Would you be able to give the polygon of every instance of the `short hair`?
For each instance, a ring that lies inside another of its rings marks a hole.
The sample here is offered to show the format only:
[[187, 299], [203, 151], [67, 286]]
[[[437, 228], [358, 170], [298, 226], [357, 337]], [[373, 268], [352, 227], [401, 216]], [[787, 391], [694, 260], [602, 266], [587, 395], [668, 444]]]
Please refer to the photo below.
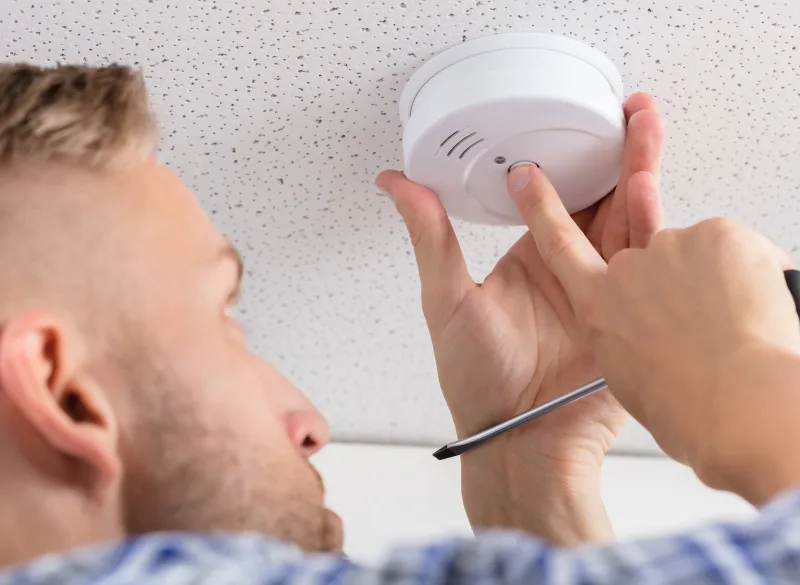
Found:
[[154, 152], [156, 140], [156, 123], [150, 107], [147, 89], [141, 70], [118, 64], [99, 67], [80, 65], [63, 65], [44, 67], [24, 63], [0, 64], [0, 168], [28, 163], [60, 162], [92, 168], [114, 166], [132, 158], [145, 158]]

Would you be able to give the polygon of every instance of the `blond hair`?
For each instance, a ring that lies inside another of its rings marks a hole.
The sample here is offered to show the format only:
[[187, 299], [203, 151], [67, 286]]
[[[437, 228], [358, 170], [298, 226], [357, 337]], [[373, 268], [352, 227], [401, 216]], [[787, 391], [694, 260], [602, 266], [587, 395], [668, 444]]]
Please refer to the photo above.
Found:
[[145, 81], [140, 70], [117, 64], [101, 67], [62, 65], [51, 67], [41, 67], [29, 64], [0, 64], [0, 167], [22, 163], [61, 162], [89, 167], [102, 167], [151, 154], [155, 146], [156, 123], [150, 108]]

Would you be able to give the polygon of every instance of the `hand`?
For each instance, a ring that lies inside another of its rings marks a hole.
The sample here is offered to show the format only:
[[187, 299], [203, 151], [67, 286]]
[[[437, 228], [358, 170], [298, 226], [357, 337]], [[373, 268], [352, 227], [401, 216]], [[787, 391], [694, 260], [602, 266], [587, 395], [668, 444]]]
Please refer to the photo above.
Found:
[[[408, 181], [401, 173], [389, 171], [378, 176], [377, 185], [392, 196], [407, 225], [415, 251], [422, 287], [422, 305], [433, 343], [441, 387], [460, 438], [469, 435], [554, 398], [599, 376], [593, 353], [560, 284], [541, 259], [530, 233], [523, 235], [480, 286], [471, 279], [447, 214], [432, 191]], [[609, 392], [603, 392], [502, 436], [462, 456], [462, 483], [465, 506], [473, 526], [512, 526], [529, 529], [563, 545], [614, 536], [599, 502], [598, 477], [604, 454], [626, 421], [626, 414]], [[660, 225], [660, 204], [654, 182], [629, 190], [630, 178], [640, 170], [658, 176], [664, 131], [651, 96], [637, 93], [625, 103], [628, 132], [619, 187], [600, 203], [574, 217], [595, 247], [608, 259], [627, 246], [644, 247]], [[562, 509], [563, 521], [572, 509], [577, 516], [588, 507], [583, 522], [594, 521], [592, 526], [574, 526], [571, 534], [554, 534], [554, 527], [545, 525], [560, 512], [543, 517], [543, 509]], [[562, 501], [565, 495], [595, 499], [589, 507]]]
[[[654, 436], [667, 453], [691, 465], [707, 484], [739, 493], [754, 504], [763, 503], [782, 491], [800, 483], [800, 466], [795, 451], [800, 402], [800, 324], [782, 272], [790, 262], [768, 239], [728, 220], [710, 220], [687, 229], [660, 231], [645, 250], [625, 250], [607, 264], [567, 213], [552, 186], [541, 171], [532, 168], [530, 188], [515, 198], [537, 243], [539, 253], [565, 290], [571, 306], [591, 337], [603, 372], [617, 398]], [[632, 181], [648, 182], [650, 178], [633, 176]]]

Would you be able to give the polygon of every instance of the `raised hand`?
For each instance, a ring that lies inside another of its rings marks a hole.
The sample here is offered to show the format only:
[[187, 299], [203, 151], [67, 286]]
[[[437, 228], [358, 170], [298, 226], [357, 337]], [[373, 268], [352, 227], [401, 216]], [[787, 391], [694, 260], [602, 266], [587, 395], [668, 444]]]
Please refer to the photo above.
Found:
[[[460, 438], [552, 399], [600, 375], [591, 349], [561, 284], [544, 262], [530, 233], [525, 233], [480, 285], [471, 280], [450, 220], [435, 194], [393, 170], [380, 174], [376, 184], [391, 195], [408, 228], [420, 273], [423, 309], [433, 344], [441, 386]], [[523, 426], [462, 457], [464, 503], [473, 525], [512, 525], [534, 530], [563, 543], [609, 537], [610, 528], [574, 527], [573, 534], [554, 534], [531, 507], [537, 497], [554, 498], [541, 492], [559, 484], [572, 493], [594, 492], [603, 455], [623, 426], [627, 415], [609, 392], [602, 392], [528, 425]], [[664, 131], [651, 96], [636, 93], [624, 104], [629, 126], [619, 187], [600, 203], [573, 217], [597, 250], [607, 259], [628, 246], [645, 246], [660, 226], [661, 212], [657, 185]], [[518, 168], [509, 175], [509, 191], [525, 192], [527, 167]], [[607, 524], [604, 513], [588, 514]]]

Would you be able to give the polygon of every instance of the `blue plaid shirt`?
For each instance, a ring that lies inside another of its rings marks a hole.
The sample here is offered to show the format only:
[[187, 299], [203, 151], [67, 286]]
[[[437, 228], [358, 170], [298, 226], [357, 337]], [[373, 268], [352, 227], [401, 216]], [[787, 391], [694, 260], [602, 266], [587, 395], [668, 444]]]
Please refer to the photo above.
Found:
[[123, 543], [80, 550], [63, 555], [51, 555], [0, 574], [0, 585], [13, 584], [48, 585], [106, 584], [113, 585], [191, 584], [230, 585], [607, 585], [740, 584], [800, 584], [800, 492], [794, 492], [767, 506], [757, 521], [748, 525], [718, 525], [678, 536], [607, 546], [589, 546], [572, 550], [554, 548], [534, 538], [516, 533], [485, 533], [474, 539], [450, 539], [426, 546], [395, 550], [378, 566], [362, 566], [336, 555], [304, 554], [292, 546], [255, 535], [209, 536], [194, 534], [156, 534], [132, 539]]

